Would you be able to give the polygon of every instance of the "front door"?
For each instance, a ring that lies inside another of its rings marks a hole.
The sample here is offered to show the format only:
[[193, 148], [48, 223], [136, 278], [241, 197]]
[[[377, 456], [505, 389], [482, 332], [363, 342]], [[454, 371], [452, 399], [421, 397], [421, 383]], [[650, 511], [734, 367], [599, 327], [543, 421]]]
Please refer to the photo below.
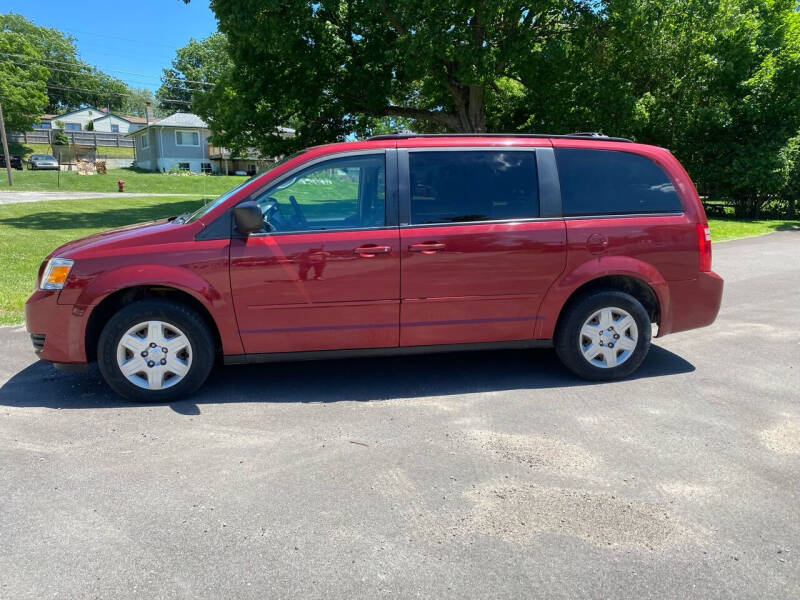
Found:
[[230, 273], [236, 314], [244, 348], [246, 353], [274, 353], [339, 349], [392, 347], [398, 345], [400, 260], [398, 227], [387, 225], [385, 153], [381, 151], [322, 160], [285, 177], [256, 198], [265, 218], [265, 232], [231, 240]]
[[[539, 304], [549, 286], [564, 269], [566, 260], [565, 222], [560, 217], [560, 196], [549, 185], [540, 187], [537, 167], [537, 150], [529, 149], [470, 148], [458, 150], [409, 150], [401, 155], [401, 172], [408, 172], [403, 190], [401, 222], [402, 270], [401, 346], [475, 343], [533, 339]], [[553, 166], [551, 149], [538, 151], [547, 153], [548, 165]]]

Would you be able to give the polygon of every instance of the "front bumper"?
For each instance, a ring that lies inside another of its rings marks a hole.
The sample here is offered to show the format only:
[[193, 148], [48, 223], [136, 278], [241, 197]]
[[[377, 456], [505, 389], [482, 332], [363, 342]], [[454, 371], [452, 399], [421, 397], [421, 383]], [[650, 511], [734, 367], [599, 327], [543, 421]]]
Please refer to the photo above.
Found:
[[57, 304], [59, 291], [37, 290], [28, 300], [25, 305], [26, 328], [31, 335], [34, 351], [40, 359], [50, 362], [80, 364], [87, 362], [84, 342], [87, 311], [77, 306]]

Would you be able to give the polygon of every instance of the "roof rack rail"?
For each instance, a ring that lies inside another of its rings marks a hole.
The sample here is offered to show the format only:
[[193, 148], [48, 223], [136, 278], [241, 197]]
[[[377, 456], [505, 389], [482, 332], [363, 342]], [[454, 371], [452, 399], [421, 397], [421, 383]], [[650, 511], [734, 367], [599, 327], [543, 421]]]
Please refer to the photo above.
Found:
[[618, 137], [611, 137], [600, 133], [592, 132], [584, 132], [568, 134], [541, 134], [519, 133], [454, 133], [440, 134], [416, 133], [405, 131], [400, 131], [389, 134], [385, 134], [368, 137], [367, 140], [383, 140], [417, 138], [456, 137], [501, 137], [524, 138], [543, 138], [566, 139], [578, 139], [595, 138], [607, 141], [633, 143], [630, 139]]

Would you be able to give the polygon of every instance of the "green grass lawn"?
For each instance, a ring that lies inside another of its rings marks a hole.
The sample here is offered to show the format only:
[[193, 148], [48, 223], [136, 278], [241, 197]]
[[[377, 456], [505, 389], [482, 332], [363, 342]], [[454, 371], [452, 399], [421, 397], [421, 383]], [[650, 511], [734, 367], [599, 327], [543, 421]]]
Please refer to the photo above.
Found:
[[45, 256], [56, 247], [68, 241], [94, 232], [143, 221], [171, 216], [196, 209], [203, 204], [201, 200], [182, 197], [175, 198], [163, 197], [118, 197], [105, 199], [70, 200], [0, 205], [0, 283], [0, 326], [23, 323], [23, 303], [32, 292], [39, 265]]
[[760, 235], [776, 231], [791, 230], [800, 230], [800, 221], [778, 220], [766, 220], [754, 221], [731, 219], [709, 219], [709, 224], [713, 241], [723, 241], [727, 240]]
[[133, 169], [115, 169], [109, 171], [107, 175], [79, 175], [75, 172], [61, 172], [51, 171], [13, 171], [14, 183], [13, 187], [9, 188], [7, 178], [0, 175], [0, 190], [41, 191], [72, 191], [117, 192], [117, 179], [124, 179], [126, 193], [158, 193], [181, 194], [185, 193], [208, 197], [215, 197], [245, 181], [247, 177], [241, 176], [172, 175], [141, 171]]

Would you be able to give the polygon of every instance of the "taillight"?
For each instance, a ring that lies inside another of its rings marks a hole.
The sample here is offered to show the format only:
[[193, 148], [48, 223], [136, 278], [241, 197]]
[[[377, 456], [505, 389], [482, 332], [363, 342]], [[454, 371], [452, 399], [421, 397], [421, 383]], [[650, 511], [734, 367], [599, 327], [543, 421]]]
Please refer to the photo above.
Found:
[[712, 257], [711, 238], [710, 227], [706, 224], [696, 224], [697, 231], [699, 258], [699, 271], [703, 272], [707, 272], [711, 271]]

